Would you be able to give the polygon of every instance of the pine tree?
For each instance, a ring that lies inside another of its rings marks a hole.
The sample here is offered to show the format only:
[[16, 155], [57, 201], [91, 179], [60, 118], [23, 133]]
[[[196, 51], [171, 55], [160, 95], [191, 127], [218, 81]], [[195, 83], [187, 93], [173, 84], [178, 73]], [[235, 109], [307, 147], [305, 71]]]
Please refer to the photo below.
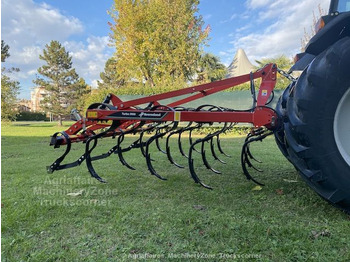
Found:
[[39, 56], [40, 59], [46, 62], [46, 64], [37, 69], [38, 73], [39, 74], [33, 82], [39, 87], [41, 87], [45, 90], [47, 94], [41, 102], [41, 106], [48, 112], [58, 117], [58, 125], [62, 125], [62, 116], [69, 114], [70, 110], [75, 106], [78, 99], [85, 91], [79, 81], [79, 77], [74, 68], [72, 68], [72, 58], [62, 45], [57, 41], [52, 41], [46, 45], [42, 55]]
[[117, 88], [123, 86], [125, 83], [124, 79], [120, 79], [122, 78], [118, 75], [116, 68], [116, 59], [113, 57], [108, 59], [105, 65], [104, 72], [101, 72], [100, 75], [101, 81], [98, 81], [98, 88], [101, 89]]

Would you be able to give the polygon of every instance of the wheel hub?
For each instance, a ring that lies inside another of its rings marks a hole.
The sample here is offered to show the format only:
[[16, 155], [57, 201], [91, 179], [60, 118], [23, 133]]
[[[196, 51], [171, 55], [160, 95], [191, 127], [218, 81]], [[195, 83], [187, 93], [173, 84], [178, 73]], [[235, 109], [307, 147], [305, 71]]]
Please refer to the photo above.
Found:
[[334, 135], [337, 146], [340, 153], [350, 167], [350, 87], [345, 93], [341, 99], [337, 107], [334, 120]]

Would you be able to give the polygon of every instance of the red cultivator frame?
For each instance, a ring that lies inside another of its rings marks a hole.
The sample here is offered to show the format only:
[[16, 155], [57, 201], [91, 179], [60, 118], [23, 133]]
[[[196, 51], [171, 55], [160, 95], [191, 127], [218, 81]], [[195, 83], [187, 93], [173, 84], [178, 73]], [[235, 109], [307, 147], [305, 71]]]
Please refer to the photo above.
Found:
[[[195, 182], [207, 188], [211, 188], [200, 181], [195, 171], [192, 155], [196, 145], [201, 144], [201, 152], [204, 165], [215, 173], [220, 173], [211, 167], [205, 156], [204, 142], [210, 142], [210, 148], [214, 159], [224, 163], [214, 150], [214, 138], [221, 154], [225, 154], [220, 145], [220, 134], [227, 131], [237, 123], [251, 123], [254, 127], [248, 135], [242, 148], [241, 159], [243, 171], [247, 178], [259, 184], [249, 173], [247, 167], [251, 167], [259, 171], [251, 164], [251, 160], [255, 160], [249, 149], [249, 144], [254, 141], [260, 141], [273, 133], [277, 126], [278, 116], [274, 110], [266, 106], [270, 101], [275, 86], [278, 69], [275, 64], [269, 64], [256, 72], [241, 76], [210, 83], [128, 101], [122, 101], [116, 96], [112, 94], [108, 95], [103, 102], [90, 105], [86, 113], [86, 118], [82, 118], [75, 112], [78, 121], [65, 131], [59, 132], [53, 135], [50, 144], [56, 148], [62, 145], [66, 145], [66, 152], [46, 169], [51, 173], [58, 170], [79, 166], [85, 160], [90, 174], [101, 182], [105, 182], [94, 170], [92, 162], [109, 156], [113, 154], [117, 154], [121, 163], [131, 169], [135, 169], [124, 160], [123, 153], [135, 148], [140, 148], [143, 155], [146, 159], [149, 171], [158, 178], [166, 180], [153, 169], [149, 148], [150, 144], [155, 142], [159, 150], [166, 154], [170, 162], [178, 167], [184, 168], [175, 162], [170, 153], [169, 140], [171, 136], [177, 135], [179, 148], [182, 155], [188, 158], [190, 173]], [[250, 81], [253, 100], [253, 108], [246, 110], [237, 110], [210, 105], [203, 105], [197, 108], [186, 108], [181, 105], [206, 96], [213, 94], [249, 81]], [[86, 142], [85, 152], [77, 161], [67, 164], [61, 164], [74, 142]], [[117, 144], [104, 154], [96, 156], [90, 156], [96, 146], [98, 139], [103, 137], [117, 137]], [[215, 122], [223, 125], [220, 130], [208, 134], [204, 137], [193, 141], [191, 137], [192, 131], [201, 127], [206, 124], [210, 125]], [[181, 145], [181, 135], [185, 132], [189, 132], [190, 147], [189, 152], [185, 153]], [[122, 148], [122, 143], [126, 134], [140, 134], [139, 138], [130, 145]], [[255, 93], [254, 80], [261, 77], [261, 84], [257, 97]], [[158, 139], [166, 136], [166, 150], [161, 150]], [[160, 102], [165, 99], [179, 97], [183, 98], [166, 105]], [[144, 133], [154, 132], [155, 134], [143, 142]], [[179, 122], [188, 122], [183, 126], [179, 126]], [[148, 105], [144, 108], [139, 108], [144, 104]]]

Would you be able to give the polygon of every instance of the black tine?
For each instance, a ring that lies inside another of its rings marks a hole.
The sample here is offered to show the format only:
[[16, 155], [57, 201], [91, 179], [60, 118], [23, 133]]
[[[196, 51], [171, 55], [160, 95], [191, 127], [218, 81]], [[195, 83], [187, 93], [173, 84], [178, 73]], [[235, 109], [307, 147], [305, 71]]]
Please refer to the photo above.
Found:
[[147, 166], [151, 174], [162, 180], [166, 180], [168, 179], [164, 178], [157, 173], [153, 167], [151, 159], [151, 156], [149, 152], [149, 148], [150, 144], [154, 141], [155, 137], [154, 136], [150, 138], [149, 138], [146, 143], [145, 150], [146, 156], [146, 160]]
[[202, 160], [206, 168], [217, 174], [221, 174], [221, 172], [216, 170], [210, 166], [209, 162], [207, 161], [206, 156], [204, 145], [205, 141], [203, 139], [201, 146], [201, 152]]
[[248, 134], [245, 140], [245, 142], [242, 148], [241, 155], [241, 163], [244, 175], [246, 176], [248, 180], [251, 180], [257, 184], [262, 186], [265, 185], [261, 183], [254, 179], [250, 174], [247, 168], [247, 166], [259, 172], [262, 172], [262, 170], [258, 169], [252, 165], [250, 159], [253, 159], [250, 152], [249, 148], [249, 144], [256, 141], [261, 141], [268, 136], [274, 133], [270, 131], [266, 131], [266, 130], [262, 128], [259, 128]]
[[219, 138], [220, 134], [219, 134], [216, 136], [217, 140], [217, 146], [220, 153], [228, 157], [231, 157], [231, 155], [225, 153], [222, 148], [221, 145], [220, 136]]
[[166, 180], [168, 179], [164, 178], [157, 173], [153, 167], [152, 162], [150, 156], [150, 155], [149, 153], [146, 157], [146, 161], [148, 169], [152, 175], [153, 175], [162, 180]]
[[189, 152], [189, 156], [188, 161], [189, 159], [189, 166], [190, 172], [192, 179], [196, 182], [194, 183], [198, 183], [205, 188], [210, 189], [212, 189], [213, 188], [209, 186], [201, 182], [201, 181], [195, 171], [194, 166], [194, 160], [192, 159], [193, 145], [193, 143], [190, 147]]
[[265, 185], [261, 183], [256, 180], [252, 177], [247, 169], [246, 165], [247, 163], [247, 159], [248, 159], [246, 154], [245, 152], [245, 148], [246, 144], [244, 144], [242, 148], [241, 157], [241, 163], [242, 169], [244, 174], [248, 180], [252, 180], [255, 183], [261, 186], [263, 186]]
[[170, 149], [169, 142], [171, 136], [177, 133], [179, 133], [179, 130], [172, 132], [167, 136], [166, 141], [166, 151], [167, 157], [171, 164], [172, 164], [180, 168], [184, 168], [184, 166], [182, 166], [175, 162], [173, 158], [172, 157]]
[[[159, 151], [165, 154], [166, 154], [166, 151], [162, 149], [161, 149], [159, 141], [159, 137], [157, 137], [155, 143], [156, 141], [156, 146]], [[157, 129], [156, 134], [159, 134], [160, 133], [160, 129]], [[161, 138], [163, 138], [162, 136]]]
[[145, 130], [143, 131], [141, 131], [139, 139], [140, 143], [140, 149], [143, 156], [146, 157], [146, 154], [144, 148], [144, 144], [142, 140], [143, 136], [144, 136]]
[[185, 130], [181, 132], [180, 131], [178, 138], [178, 144], [179, 150], [182, 156], [186, 157], [187, 159], [188, 157], [189, 156], [185, 154], [182, 147], [181, 136], [182, 134]]
[[257, 162], [260, 163], [261, 163], [263, 162], [259, 160], [254, 157], [251, 153], [250, 148], [248, 143], [246, 150], [246, 152], [250, 159], [252, 159]]
[[[63, 130], [62, 132], [58, 132], [53, 135], [52, 137], [52, 141], [56, 141], [56, 139], [57, 135], [61, 133], [65, 138], [67, 143], [65, 152], [51, 164], [52, 165], [46, 167], [48, 173], [50, 174], [57, 170], [60, 165], [61, 162], [65, 159], [66, 155], [70, 152], [71, 148], [71, 142], [69, 137]], [[50, 143], [50, 145], [54, 145], [54, 143]], [[55, 148], [59, 147], [55, 145]]]
[[[87, 166], [88, 170], [92, 177], [96, 178], [97, 180], [101, 182], [106, 183], [106, 181], [100, 177], [94, 169], [92, 162], [91, 154], [94, 149], [95, 148], [96, 148], [97, 143], [97, 139], [102, 137], [108, 133], [108, 132], [113, 131], [120, 125], [120, 121], [113, 121], [110, 127], [106, 130], [89, 138], [86, 142], [85, 151], [85, 159]], [[90, 149], [90, 144], [92, 140], [93, 142], [93, 144], [91, 148]]]
[[[106, 183], [106, 181], [98, 175], [94, 168], [92, 164], [91, 157], [91, 153], [96, 146], [97, 144], [97, 140], [98, 136], [95, 135], [94, 137], [88, 139], [86, 143], [85, 152], [85, 159], [87, 166], [88, 170], [92, 177], [103, 183]], [[94, 143], [92, 147], [90, 148], [89, 149], [91, 140], [92, 141], [94, 141]]]
[[213, 158], [223, 164], [227, 164], [227, 163], [219, 158], [216, 153], [214, 147], [213, 136], [210, 140], [210, 147]]
[[[191, 128], [189, 134], [189, 142], [191, 146], [193, 143], [192, 136], [192, 132], [194, 129], [198, 129], [196, 127], [195, 128]], [[202, 152], [198, 151], [194, 146], [193, 150], [198, 153], [200, 154]], [[199, 125], [198, 128], [200, 127]]]
[[123, 133], [118, 137], [117, 146], [117, 152], [119, 160], [123, 165], [132, 170], [136, 170], [136, 169], [127, 163], [123, 155], [123, 150], [122, 152], [121, 144], [124, 140], [124, 138], [125, 134]]

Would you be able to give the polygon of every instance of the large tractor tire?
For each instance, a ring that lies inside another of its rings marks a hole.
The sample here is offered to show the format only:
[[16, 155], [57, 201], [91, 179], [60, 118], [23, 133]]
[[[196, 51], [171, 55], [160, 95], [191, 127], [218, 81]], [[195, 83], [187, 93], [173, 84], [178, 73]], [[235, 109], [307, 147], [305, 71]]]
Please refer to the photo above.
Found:
[[283, 155], [289, 160], [289, 157], [288, 152], [286, 146], [284, 131], [284, 123], [287, 119], [286, 112], [287, 114], [286, 108], [287, 102], [291, 89], [294, 85], [296, 83], [292, 82], [284, 91], [277, 102], [275, 110], [278, 116], [279, 121], [277, 130], [275, 130], [274, 134], [276, 143]]
[[286, 104], [286, 118], [284, 124], [285, 145], [289, 159], [298, 170], [309, 186], [325, 199], [334, 205], [350, 213], [350, 37], [345, 37], [317, 56], [302, 74], [290, 94]]

